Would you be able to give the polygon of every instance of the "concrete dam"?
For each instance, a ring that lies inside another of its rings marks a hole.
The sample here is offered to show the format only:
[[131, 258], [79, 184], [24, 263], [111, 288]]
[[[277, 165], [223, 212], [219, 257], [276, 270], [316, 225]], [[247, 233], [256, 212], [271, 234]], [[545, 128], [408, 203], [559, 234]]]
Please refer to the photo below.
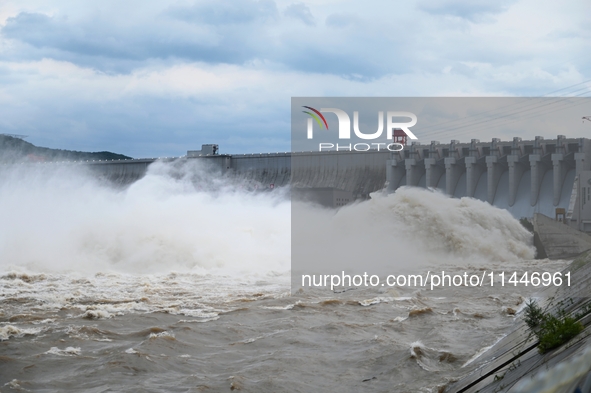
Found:
[[[474, 197], [510, 211], [516, 217], [533, 217], [535, 212], [554, 217], [556, 208], [568, 209], [576, 175], [591, 169], [591, 140], [584, 138], [570, 138], [560, 135], [555, 140], [537, 137], [533, 140], [523, 140], [517, 137], [510, 141], [493, 140], [485, 143], [474, 139], [468, 144], [453, 140], [449, 143], [432, 142], [428, 145], [414, 142], [397, 153], [386, 150], [361, 152], [351, 151], [298, 152], [226, 155], [218, 153], [218, 145], [203, 145], [202, 150], [189, 152], [183, 157], [166, 159], [199, 160], [214, 172], [254, 185], [258, 189], [288, 186], [299, 189], [332, 189], [350, 193], [352, 200], [367, 198], [370, 193], [380, 190], [395, 191], [398, 187], [411, 186], [435, 189], [455, 197]], [[84, 163], [96, 174], [121, 184], [128, 184], [142, 177], [151, 163], [162, 159], [134, 159], [117, 161], [101, 161]]]
[[434, 142], [427, 146], [414, 144], [403, 151], [396, 153], [388, 160], [387, 189], [391, 192], [404, 185], [437, 188], [455, 197], [473, 197], [510, 211], [515, 217], [532, 217], [534, 213], [541, 213], [554, 218], [556, 207], [568, 210], [576, 176], [589, 168], [591, 149], [590, 140], [585, 138], [570, 139], [560, 135], [555, 140], [544, 140], [541, 136], [527, 142], [517, 138], [505, 143], [496, 138], [486, 144], [475, 140], [464, 144], [453, 141], [447, 145]]

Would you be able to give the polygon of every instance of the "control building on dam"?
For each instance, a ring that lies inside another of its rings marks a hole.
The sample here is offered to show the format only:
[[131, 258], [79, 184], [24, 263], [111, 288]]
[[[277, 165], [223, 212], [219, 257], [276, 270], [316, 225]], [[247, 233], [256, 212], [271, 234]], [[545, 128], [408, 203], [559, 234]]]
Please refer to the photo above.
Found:
[[[362, 152], [356, 151], [296, 152], [227, 155], [218, 153], [218, 145], [203, 145], [202, 150], [188, 152], [181, 160], [199, 160], [211, 171], [261, 189], [287, 186], [310, 193], [317, 191], [325, 194], [331, 188], [342, 197], [348, 192], [348, 200], [367, 198], [370, 193], [384, 189], [391, 193], [403, 185], [437, 189], [454, 197], [474, 197], [510, 211], [516, 217], [532, 217], [535, 212], [554, 217], [557, 208], [565, 210], [574, 221], [580, 216], [583, 208], [588, 208], [591, 219], [591, 204], [583, 203], [590, 197], [587, 193], [584, 202], [580, 193], [591, 192], [589, 184], [583, 184], [573, 193], [575, 179], [591, 177], [591, 143], [590, 139], [559, 136], [555, 139], [544, 139], [540, 137], [525, 141], [515, 137], [512, 141], [493, 140], [489, 142], [473, 140], [469, 143], [460, 142], [420, 144], [415, 142], [398, 152], [391, 152], [385, 149]], [[124, 184], [137, 180], [145, 174], [149, 165], [158, 159], [93, 162], [88, 164], [91, 170], [99, 175]], [[571, 195], [580, 197], [576, 201]]]

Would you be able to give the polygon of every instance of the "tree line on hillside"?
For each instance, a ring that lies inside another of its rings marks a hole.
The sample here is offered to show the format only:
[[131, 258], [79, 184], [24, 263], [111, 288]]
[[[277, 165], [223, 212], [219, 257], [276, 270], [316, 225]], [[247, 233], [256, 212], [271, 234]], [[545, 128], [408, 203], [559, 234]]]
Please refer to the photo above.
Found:
[[131, 157], [106, 151], [96, 152], [85, 152], [38, 147], [17, 137], [0, 134], [0, 162], [6, 163], [29, 162], [75, 161], [110, 160], [131, 159]]

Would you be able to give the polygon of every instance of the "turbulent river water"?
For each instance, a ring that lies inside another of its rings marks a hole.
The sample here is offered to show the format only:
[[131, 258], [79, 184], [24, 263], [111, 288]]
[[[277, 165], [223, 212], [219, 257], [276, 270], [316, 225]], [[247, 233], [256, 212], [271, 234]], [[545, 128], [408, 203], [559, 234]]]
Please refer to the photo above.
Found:
[[[195, 165], [178, 163], [154, 164], [144, 178], [122, 190], [87, 174], [80, 168], [4, 168], [0, 173], [0, 391], [73, 392], [334, 392], [435, 392], [479, 366], [478, 354], [512, 330], [526, 299], [537, 294], [533, 287], [420, 287], [352, 287], [336, 290], [305, 288], [291, 292], [291, 205], [287, 191], [253, 192], [248, 183], [211, 178]], [[405, 254], [405, 261], [411, 261], [413, 272], [439, 271], [480, 274], [484, 271], [556, 271], [564, 268], [566, 261], [535, 261], [530, 235], [508, 213], [474, 200], [454, 200], [433, 192], [402, 189], [392, 196], [374, 195], [371, 200], [332, 211], [318, 209], [317, 215], [325, 218], [322, 225], [342, 228], [341, 218], [374, 215], [385, 222], [398, 222], [404, 244], [420, 251]], [[403, 204], [409, 213], [403, 217], [391, 214], [391, 207]], [[436, 219], [420, 220], [426, 214]]]

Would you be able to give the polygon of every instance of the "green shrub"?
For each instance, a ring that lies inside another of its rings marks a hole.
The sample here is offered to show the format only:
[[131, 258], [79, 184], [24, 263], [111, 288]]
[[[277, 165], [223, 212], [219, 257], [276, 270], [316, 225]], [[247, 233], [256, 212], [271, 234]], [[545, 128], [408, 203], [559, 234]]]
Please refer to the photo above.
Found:
[[582, 324], [575, 318], [568, 316], [563, 309], [559, 309], [556, 315], [546, 312], [539, 306], [535, 300], [530, 299], [526, 304], [524, 319], [531, 332], [536, 336], [539, 341], [538, 349], [540, 353], [544, 353], [552, 349], [559, 347], [580, 333], [584, 328]]
[[539, 341], [538, 348], [541, 354], [550, 350], [558, 347], [572, 339], [582, 331], [584, 327], [581, 323], [570, 317], [563, 314], [558, 317], [551, 315], [546, 316], [541, 333], [538, 337]]
[[525, 312], [524, 315], [525, 321], [527, 325], [532, 331], [538, 326], [542, 323], [544, 315], [543, 310], [538, 305], [536, 301], [531, 298], [526, 304]]

